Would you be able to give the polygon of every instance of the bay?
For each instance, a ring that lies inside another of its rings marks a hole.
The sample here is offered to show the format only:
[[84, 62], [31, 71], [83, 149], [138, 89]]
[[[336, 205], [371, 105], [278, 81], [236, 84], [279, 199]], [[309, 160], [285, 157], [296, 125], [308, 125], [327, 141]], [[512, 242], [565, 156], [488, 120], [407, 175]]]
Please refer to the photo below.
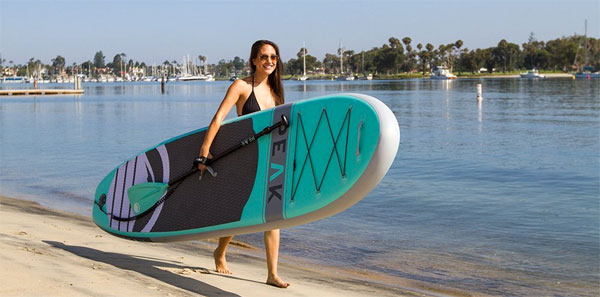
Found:
[[[281, 253], [317, 264], [358, 270], [393, 278], [410, 279], [483, 293], [520, 296], [549, 295], [594, 296], [600, 287], [600, 82], [553, 78], [537, 81], [514, 79], [459, 79], [455, 81], [435, 81], [427, 80], [330, 82], [326, 81], [284, 82], [287, 102], [342, 92], [364, 93], [380, 99], [392, 109], [400, 124], [401, 142], [398, 154], [389, 172], [377, 188], [355, 206], [333, 217], [282, 231]], [[193, 83], [168, 83], [164, 96], [158, 83], [138, 83], [84, 84], [85, 96], [0, 97], [0, 194], [31, 199], [50, 207], [90, 215], [92, 198], [97, 182], [120, 162], [163, 140], [208, 125], [230, 82], [197, 82]], [[262, 247], [262, 234], [248, 234], [236, 238]], [[483, 102], [479, 105], [476, 100], [476, 84], [483, 84]]]

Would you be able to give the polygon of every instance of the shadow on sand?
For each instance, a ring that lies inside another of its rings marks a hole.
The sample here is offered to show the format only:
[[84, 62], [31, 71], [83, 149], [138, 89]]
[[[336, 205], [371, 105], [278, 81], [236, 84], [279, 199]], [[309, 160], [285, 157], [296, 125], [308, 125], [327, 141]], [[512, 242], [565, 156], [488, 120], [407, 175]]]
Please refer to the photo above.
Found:
[[[189, 277], [183, 276], [158, 268], [159, 267], [164, 267], [184, 270], [186, 268], [196, 271], [200, 271], [200, 273], [211, 274], [208, 269], [201, 267], [188, 267], [157, 259], [138, 257], [110, 252], [106, 252], [86, 247], [67, 245], [59, 242], [43, 240], [43, 242], [57, 248], [64, 250], [80, 257], [86, 258], [95, 261], [101, 262], [126, 270], [134, 271], [184, 290], [191, 292], [209, 296], [241, 296], [234, 293], [228, 292], [221, 289]], [[214, 275], [252, 282], [261, 283], [255, 281], [242, 279], [225, 275], [213, 274]]]

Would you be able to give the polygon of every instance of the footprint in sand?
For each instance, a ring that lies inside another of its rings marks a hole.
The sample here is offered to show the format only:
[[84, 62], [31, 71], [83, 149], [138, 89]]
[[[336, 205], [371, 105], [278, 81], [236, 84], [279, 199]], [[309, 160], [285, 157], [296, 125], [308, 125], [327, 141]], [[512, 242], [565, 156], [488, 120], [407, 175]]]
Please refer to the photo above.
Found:
[[188, 275], [196, 273], [205, 274], [209, 274], [211, 273], [207, 270], [209, 269], [203, 269], [205, 268], [197, 269], [185, 268], [177, 271], [175, 273], [182, 275]]
[[43, 255], [43, 253], [34, 248], [26, 247], [21, 247], [20, 249], [24, 250], [28, 252], [36, 254]]

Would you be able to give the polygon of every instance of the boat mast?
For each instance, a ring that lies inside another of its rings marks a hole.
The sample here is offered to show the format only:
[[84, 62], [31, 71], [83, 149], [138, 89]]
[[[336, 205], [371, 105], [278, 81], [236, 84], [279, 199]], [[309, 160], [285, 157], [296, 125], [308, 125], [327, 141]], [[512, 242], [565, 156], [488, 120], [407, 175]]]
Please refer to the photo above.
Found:
[[188, 71], [188, 67], [186, 58], [184, 55], [183, 59], [182, 72], [183, 72], [182, 74], [183, 76], [187, 76]]
[[303, 76], [306, 77], [306, 66], [305, 59], [306, 55], [305, 42], [303, 42]]
[[587, 18], [585, 21], [584, 42], [584, 63], [585, 61], [584, 70], [588, 66], [587, 45]]
[[361, 70], [364, 74], [365, 73], [364, 68], [364, 51], [362, 51], [362, 61]]
[[340, 54], [340, 75], [343, 75], [343, 47], [341, 39], [340, 41], [340, 50], [339, 48]]

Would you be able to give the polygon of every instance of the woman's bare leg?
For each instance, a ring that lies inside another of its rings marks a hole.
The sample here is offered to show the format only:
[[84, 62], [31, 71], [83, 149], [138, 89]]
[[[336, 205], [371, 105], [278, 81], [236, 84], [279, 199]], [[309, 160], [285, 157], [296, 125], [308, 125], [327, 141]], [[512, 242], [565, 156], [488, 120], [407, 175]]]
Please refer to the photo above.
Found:
[[264, 240], [266, 252], [267, 263], [268, 273], [267, 284], [282, 288], [287, 288], [290, 284], [284, 281], [278, 276], [277, 271], [278, 257], [280, 238], [280, 229], [265, 231], [264, 234]]
[[219, 238], [219, 241], [218, 246], [215, 250], [213, 254], [215, 263], [216, 271], [219, 273], [227, 274], [231, 274], [231, 273], [227, 266], [226, 259], [226, 250], [229, 243], [232, 240], [233, 236], [229, 236], [227, 237], [223, 237]]

